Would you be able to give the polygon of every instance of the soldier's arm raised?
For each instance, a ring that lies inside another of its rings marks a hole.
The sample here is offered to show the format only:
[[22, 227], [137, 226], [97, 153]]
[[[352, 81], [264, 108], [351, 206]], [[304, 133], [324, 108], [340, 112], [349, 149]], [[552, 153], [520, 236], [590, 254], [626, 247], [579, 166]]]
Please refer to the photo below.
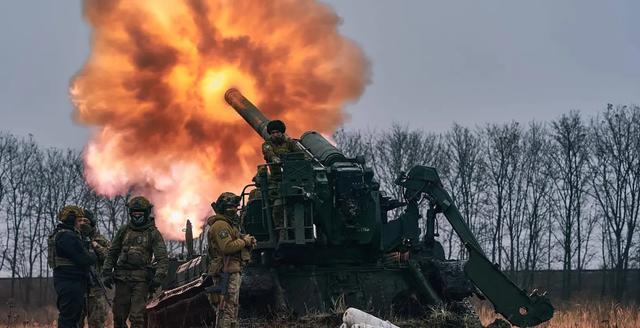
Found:
[[98, 233], [98, 234], [93, 238], [92, 243], [93, 248], [97, 255], [100, 262], [104, 261], [108, 255], [108, 251], [110, 246], [110, 242], [102, 235]]
[[154, 280], [158, 282], [162, 282], [166, 278], [169, 264], [166, 246], [163, 237], [157, 229], [154, 229], [153, 234], [153, 242], [152, 246], [153, 250], [153, 255], [157, 264], [156, 269]]
[[213, 224], [212, 228], [216, 241], [219, 247], [221, 252], [226, 255], [231, 254], [238, 252], [243, 249], [246, 245], [245, 241], [239, 238], [234, 240], [231, 234], [231, 228], [229, 224], [223, 221], [218, 221]]
[[103, 266], [103, 272], [109, 272], [113, 269], [119, 255], [122, 247], [122, 243], [126, 230], [126, 226], [122, 226], [117, 232], [112, 241], [112, 243], [107, 252], [105, 260]]

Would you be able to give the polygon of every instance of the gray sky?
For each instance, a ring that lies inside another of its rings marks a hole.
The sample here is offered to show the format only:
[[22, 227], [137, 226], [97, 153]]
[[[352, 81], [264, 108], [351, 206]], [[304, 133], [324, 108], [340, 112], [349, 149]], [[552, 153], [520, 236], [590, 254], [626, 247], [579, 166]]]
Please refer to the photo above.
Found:
[[[572, 109], [578, 109], [589, 115], [601, 111], [607, 103], [640, 103], [640, 22], [634, 14], [640, 13], [640, 0], [546, 0], [524, 1], [503, 0], [429, 1], [360, 1], [330, 0], [331, 4], [344, 21], [341, 31], [361, 45], [373, 64], [373, 81], [359, 102], [346, 108], [352, 117], [347, 128], [385, 127], [394, 121], [436, 132], [448, 129], [454, 120], [469, 126], [488, 122], [548, 120]], [[82, 19], [80, 1], [39, 0], [35, 1], [0, 1], [0, 73], [0, 130], [22, 135], [33, 134], [39, 142], [47, 146], [82, 147], [88, 139], [88, 130], [73, 123], [71, 119], [72, 108], [67, 93], [69, 79], [82, 65], [89, 52], [89, 31]]]

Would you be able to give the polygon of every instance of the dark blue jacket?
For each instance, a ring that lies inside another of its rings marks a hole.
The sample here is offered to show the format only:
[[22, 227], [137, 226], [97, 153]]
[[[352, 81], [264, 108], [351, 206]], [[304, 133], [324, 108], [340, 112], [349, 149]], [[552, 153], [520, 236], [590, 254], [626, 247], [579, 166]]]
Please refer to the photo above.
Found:
[[71, 229], [60, 232], [56, 237], [55, 243], [57, 255], [71, 260], [75, 265], [71, 266], [59, 266], [54, 269], [54, 278], [79, 279], [86, 279], [88, 276], [90, 266], [96, 263], [96, 256], [88, 251], [78, 233], [74, 232], [73, 227], [63, 224], [59, 224], [56, 229]]

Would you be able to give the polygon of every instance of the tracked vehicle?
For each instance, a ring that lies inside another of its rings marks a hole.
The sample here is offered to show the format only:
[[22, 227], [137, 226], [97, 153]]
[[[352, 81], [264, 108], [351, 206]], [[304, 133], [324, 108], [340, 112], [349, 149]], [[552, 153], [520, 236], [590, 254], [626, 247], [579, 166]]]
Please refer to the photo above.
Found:
[[[549, 300], [543, 295], [536, 293], [528, 294], [517, 286], [495, 265], [489, 261], [450, 196], [444, 188], [435, 168], [418, 165], [399, 175], [396, 183], [403, 188], [403, 199], [392, 199], [384, 195], [372, 171], [361, 157], [349, 158], [317, 132], [308, 131], [295, 141], [300, 152], [285, 154], [278, 165], [259, 165], [253, 182], [242, 189], [243, 202], [241, 210], [244, 231], [256, 237], [259, 243], [252, 253], [252, 263], [245, 269], [240, 295], [241, 315], [265, 315], [279, 311], [288, 311], [297, 315], [313, 312], [328, 312], [340, 305], [355, 307], [382, 316], [390, 314], [418, 315], [429, 306], [461, 304], [474, 293], [489, 300], [497, 311], [513, 324], [520, 326], [533, 326], [551, 319], [554, 310]], [[176, 262], [164, 290], [147, 305], [148, 327], [187, 327], [202, 326], [213, 321], [215, 314], [206, 297], [206, 289], [212, 286], [212, 279], [206, 273], [208, 259], [201, 246], [198, 252], [188, 247], [190, 255], [184, 261]], [[224, 98], [258, 135], [266, 139], [268, 119], [236, 89], [229, 89]], [[463, 261], [446, 260], [442, 246], [436, 239], [435, 223], [438, 216], [444, 217], [451, 225], [466, 248], [468, 259]], [[279, 195], [285, 218], [283, 227], [275, 227], [273, 223], [274, 198], [269, 193], [269, 171], [280, 170]]]

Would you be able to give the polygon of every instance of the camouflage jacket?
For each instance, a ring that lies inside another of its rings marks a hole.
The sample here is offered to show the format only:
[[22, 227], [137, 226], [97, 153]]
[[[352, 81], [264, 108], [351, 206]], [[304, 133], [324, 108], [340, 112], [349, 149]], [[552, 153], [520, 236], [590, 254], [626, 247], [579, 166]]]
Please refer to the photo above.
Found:
[[262, 144], [262, 150], [264, 158], [267, 163], [276, 163], [280, 162], [282, 154], [294, 152], [298, 152], [299, 150], [296, 145], [293, 139], [286, 137], [282, 143], [275, 143], [270, 137]]
[[[129, 224], [120, 228], [116, 234], [108, 251], [103, 267], [103, 271], [108, 272], [114, 271], [116, 280], [131, 281], [147, 281], [154, 280], [160, 282], [164, 280], [167, 275], [168, 267], [168, 259], [166, 246], [163, 237], [155, 226], [153, 218], [150, 218], [149, 222], [139, 227]], [[151, 265], [155, 261], [155, 273], [151, 274], [154, 271]]]
[[[237, 226], [230, 219], [223, 215], [215, 215], [208, 218], [207, 222], [209, 229], [207, 233], [208, 253], [211, 260], [209, 268], [209, 273], [217, 273], [223, 271], [231, 273], [240, 272], [250, 257], [245, 241], [241, 238], [241, 234]], [[227, 267], [224, 269], [224, 262], [226, 256], [228, 259]]]
[[97, 272], [101, 272], [102, 266], [108, 254], [108, 251], [111, 244], [109, 240], [102, 235], [95, 227], [89, 236], [88, 236], [90, 241], [96, 243], [96, 245], [91, 247], [93, 251], [97, 257], [97, 262], [95, 266]]

